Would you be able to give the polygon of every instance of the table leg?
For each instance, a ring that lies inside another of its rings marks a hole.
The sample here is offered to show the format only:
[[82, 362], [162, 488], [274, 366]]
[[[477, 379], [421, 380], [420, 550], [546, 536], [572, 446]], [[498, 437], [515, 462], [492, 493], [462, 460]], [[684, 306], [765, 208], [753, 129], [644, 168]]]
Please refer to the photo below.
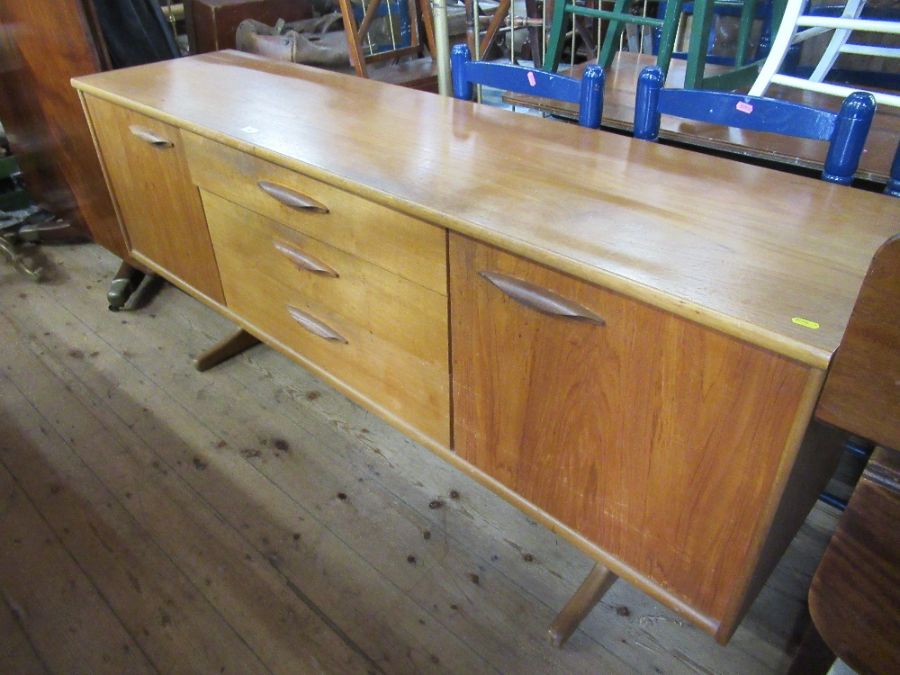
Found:
[[242, 329], [238, 329], [236, 332], [217, 343], [194, 359], [194, 367], [201, 372], [205, 371], [237, 355], [260, 342], [255, 336]]
[[557, 616], [551, 624], [548, 630], [551, 643], [557, 647], [562, 647], [583, 620], [619, 577], [600, 563], [596, 563], [584, 581]]

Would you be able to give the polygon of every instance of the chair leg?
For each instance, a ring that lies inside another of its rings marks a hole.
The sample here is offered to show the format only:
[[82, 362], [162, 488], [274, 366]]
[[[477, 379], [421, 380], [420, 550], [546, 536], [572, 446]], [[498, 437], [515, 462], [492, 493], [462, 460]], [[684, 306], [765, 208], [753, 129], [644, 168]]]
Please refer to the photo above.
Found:
[[144, 271], [135, 267], [127, 262], [123, 261], [110, 284], [107, 294], [108, 307], [110, 311], [119, 311], [123, 309], [131, 296], [139, 286], [145, 275]]
[[203, 372], [239, 354], [260, 342], [256, 337], [242, 329], [238, 329], [235, 333], [225, 338], [195, 358], [193, 363], [196, 370]]
[[600, 563], [596, 563], [582, 584], [553, 621], [548, 630], [551, 643], [557, 648], [561, 648], [578, 627], [583, 620], [619, 577]]
[[757, 15], [757, 0], [744, 0], [740, 18], [739, 30], [735, 53], [735, 67], [739, 68], [743, 66], [747, 63], [749, 41], [755, 19]]
[[693, 19], [686, 66], [684, 88], [689, 89], [701, 88], [705, 66], [707, 52], [709, 48], [709, 39], [714, 13], [714, 0], [695, 0], [694, 5]]
[[[773, 12], [781, 11], [781, 16], [773, 14], [773, 30], [775, 19], [777, 19], [778, 27], [767, 57], [761, 68], [756, 80], [748, 92], [752, 96], [764, 96], [773, 76], [778, 72], [791, 46], [797, 26], [797, 22], [805, 4], [805, 0], [787, 0], [782, 11], [773, 7]], [[785, 0], [778, 0], [776, 4], [780, 4]]]
[[543, 60], [543, 68], [549, 72], [557, 72], [564, 45], [563, 44], [566, 33], [564, 25], [566, 16], [565, 9], [566, 0], [555, 0], [553, 6], [550, 35], [547, 41], [547, 48]]
[[667, 75], [675, 44], [682, 12], [683, 4], [683, 0], [669, 0], [666, 4], [663, 20], [663, 24], [660, 30], [660, 34], [656, 65], [661, 69], [664, 75]]
[[[815, 82], [822, 82], [830, 71], [841, 52], [851, 33], [851, 29], [836, 29], [824, 53], [809, 79]], [[865, 0], [848, 0], [840, 18], [847, 19], [858, 19], [866, 4]]]

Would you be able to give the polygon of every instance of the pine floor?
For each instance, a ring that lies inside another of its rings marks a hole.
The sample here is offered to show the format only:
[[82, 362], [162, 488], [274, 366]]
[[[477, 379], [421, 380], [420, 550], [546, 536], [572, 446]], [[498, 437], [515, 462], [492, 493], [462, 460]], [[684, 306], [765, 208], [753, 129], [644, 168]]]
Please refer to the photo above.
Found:
[[207, 373], [195, 373], [189, 360], [232, 329], [228, 322], [171, 286], [164, 286], [149, 306], [137, 312], [108, 313], [104, 295], [118, 261], [95, 245], [45, 248], [51, 278], [37, 286], [0, 263], [0, 673], [568, 673], [784, 673], [791, 655], [809, 579], [836, 519], [829, 507], [817, 506], [727, 648], [621, 581], [616, 585], [561, 652], [546, 641], [546, 627], [592, 566], [585, 556], [272, 350], [260, 345]]

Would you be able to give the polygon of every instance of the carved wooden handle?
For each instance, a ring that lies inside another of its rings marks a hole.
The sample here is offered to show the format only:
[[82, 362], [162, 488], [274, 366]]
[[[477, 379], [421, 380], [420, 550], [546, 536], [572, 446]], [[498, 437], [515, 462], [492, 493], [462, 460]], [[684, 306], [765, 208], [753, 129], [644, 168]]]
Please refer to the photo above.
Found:
[[339, 277], [338, 272], [323, 262], [312, 256], [299, 250], [284, 242], [276, 240], [273, 242], [274, 248], [290, 259], [299, 268], [313, 273], [335, 278]]
[[299, 210], [310, 211], [321, 213], [328, 213], [328, 208], [319, 202], [305, 195], [290, 189], [268, 181], [259, 181], [258, 186], [269, 195], [286, 206]]
[[293, 306], [288, 306], [287, 310], [291, 318], [307, 330], [315, 335], [329, 341], [348, 344], [348, 341], [342, 336], [324, 323], [317, 319]]
[[136, 137], [158, 148], [164, 149], [174, 147], [173, 143], [167, 139], [158, 135], [146, 128], [136, 125], [131, 125], [129, 128], [130, 132]]
[[590, 309], [556, 294], [546, 289], [510, 276], [495, 272], [481, 271], [480, 275], [493, 284], [510, 297], [520, 303], [528, 307], [544, 313], [588, 322], [601, 326], [605, 326], [605, 320]]

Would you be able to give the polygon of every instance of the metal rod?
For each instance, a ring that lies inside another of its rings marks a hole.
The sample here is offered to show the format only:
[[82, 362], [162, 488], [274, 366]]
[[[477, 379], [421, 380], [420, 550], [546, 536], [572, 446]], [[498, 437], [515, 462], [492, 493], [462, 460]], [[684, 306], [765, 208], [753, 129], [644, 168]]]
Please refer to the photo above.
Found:
[[437, 65], [438, 91], [441, 96], [450, 96], [450, 69], [449, 46], [449, 36], [446, 0], [436, 0], [432, 5], [434, 25], [435, 53], [434, 57]]

